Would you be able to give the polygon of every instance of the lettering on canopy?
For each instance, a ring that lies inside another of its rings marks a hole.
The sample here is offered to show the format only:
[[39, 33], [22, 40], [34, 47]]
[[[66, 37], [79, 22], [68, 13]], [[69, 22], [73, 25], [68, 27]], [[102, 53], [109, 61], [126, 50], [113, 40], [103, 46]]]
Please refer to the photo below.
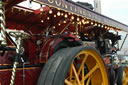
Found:
[[59, 0], [37, 0], [40, 2], [44, 4], [52, 6], [66, 11], [71, 12], [75, 14], [77, 14], [81, 16], [88, 17], [86, 18], [92, 19], [101, 23], [115, 27], [120, 28], [122, 28], [124, 30], [128, 29], [128, 26], [117, 21], [102, 15], [89, 9], [85, 7], [75, 3], [71, 1]]
[[[46, 4], [59, 8], [73, 13], [83, 16], [93, 19], [99, 18], [96, 16], [92, 16], [95, 14], [90, 10], [86, 8], [85, 10], [85, 7], [81, 6], [78, 6], [72, 3], [70, 3], [64, 0], [37, 0], [39, 1]], [[90, 13], [90, 11], [91, 11], [91, 12]]]

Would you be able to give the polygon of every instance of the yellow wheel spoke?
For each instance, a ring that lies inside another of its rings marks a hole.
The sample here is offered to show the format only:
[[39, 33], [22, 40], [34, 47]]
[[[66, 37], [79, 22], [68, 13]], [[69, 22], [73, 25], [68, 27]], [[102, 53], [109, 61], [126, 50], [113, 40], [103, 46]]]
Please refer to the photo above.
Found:
[[78, 71], [78, 75], [79, 75], [82, 69], [82, 66], [83, 68], [86, 61], [88, 55], [87, 54], [84, 58]]
[[81, 85], [80, 82], [77, 72], [75, 68], [74, 64], [72, 64], [72, 68], [77, 81], [78, 85]]
[[73, 64], [72, 62], [70, 69], [69, 79], [71, 82], [72, 78], [72, 68]]
[[66, 79], [65, 80], [65, 84], [68, 85], [73, 85], [71, 82]]
[[82, 84], [84, 85], [84, 65], [82, 68]]
[[84, 80], [85, 80], [93, 73], [99, 68], [98, 64], [97, 64], [85, 75]]
[[86, 85], [89, 85], [90, 81], [90, 76], [87, 81]]
[[103, 85], [103, 81], [102, 84]]

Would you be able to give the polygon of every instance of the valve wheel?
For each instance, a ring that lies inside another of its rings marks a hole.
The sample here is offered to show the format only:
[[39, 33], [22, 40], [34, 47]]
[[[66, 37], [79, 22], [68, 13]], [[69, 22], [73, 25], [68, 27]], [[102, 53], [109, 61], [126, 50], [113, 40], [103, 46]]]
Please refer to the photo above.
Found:
[[109, 85], [108, 80], [106, 69], [103, 61], [98, 52], [94, 49], [90, 47], [75, 47], [71, 48], [66, 48], [56, 52], [49, 60], [48, 63], [46, 63], [41, 73], [38, 81], [38, 85]]
[[13, 30], [14, 31], [10, 31], [9, 34], [10, 35], [13, 37], [17, 38], [20, 37], [22, 39], [29, 38], [31, 36], [29, 34], [23, 31]]

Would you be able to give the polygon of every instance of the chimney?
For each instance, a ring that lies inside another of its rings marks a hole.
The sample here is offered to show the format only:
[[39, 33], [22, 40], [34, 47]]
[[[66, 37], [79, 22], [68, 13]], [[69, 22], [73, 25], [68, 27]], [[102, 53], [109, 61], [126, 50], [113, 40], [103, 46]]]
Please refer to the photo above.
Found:
[[94, 0], [94, 11], [95, 11], [101, 14], [101, 1], [99, 0]]

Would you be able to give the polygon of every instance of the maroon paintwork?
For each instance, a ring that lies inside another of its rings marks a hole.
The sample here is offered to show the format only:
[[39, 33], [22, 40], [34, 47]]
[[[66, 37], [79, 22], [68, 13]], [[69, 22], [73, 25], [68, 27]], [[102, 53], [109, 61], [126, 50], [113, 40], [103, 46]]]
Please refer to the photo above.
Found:
[[[33, 67], [29, 68], [25, 68], [25, 71], [24, 69], [25, 74], [24, 79], [23, 79], [23, 69], [22, 68], [18, 68], [17, 72], [16, 73], [15, 85], [23, 85], [23, 80], [24, 80], [24, 85], [36, 85], [37, 83], [38, 78], [40, 71], [40, 67]], [[12, 70], [10, 69], [1, 69], [0, 72], [0, 81], [1, 85], [10, 85], [10, 81], [11, 75]]]

